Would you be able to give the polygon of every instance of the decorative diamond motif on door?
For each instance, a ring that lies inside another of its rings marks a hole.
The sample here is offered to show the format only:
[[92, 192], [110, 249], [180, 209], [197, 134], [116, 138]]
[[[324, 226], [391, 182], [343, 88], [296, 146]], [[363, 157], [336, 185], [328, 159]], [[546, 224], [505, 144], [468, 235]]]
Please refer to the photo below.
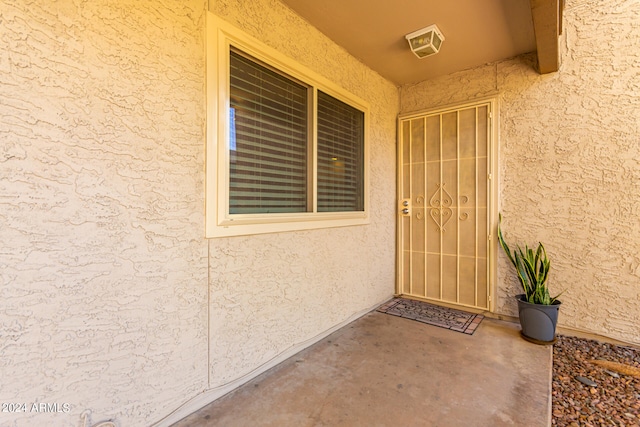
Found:
[[429, 214], [438, 227], [439, 231], [444, 232], [446, 231], [445, 226], [451, 218], [453, 212], [451, 208], [452, 198], [445, 188], [445, 183], [437, 184], [437, 188], [430, 200], [430, 207]]

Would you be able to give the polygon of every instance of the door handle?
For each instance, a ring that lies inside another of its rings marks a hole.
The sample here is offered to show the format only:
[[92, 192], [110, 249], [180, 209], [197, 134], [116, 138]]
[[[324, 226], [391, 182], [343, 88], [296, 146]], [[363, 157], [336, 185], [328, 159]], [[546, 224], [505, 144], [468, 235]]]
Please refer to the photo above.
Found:
[[400, 209], [400, 213], [406, 216], [410, 215], [410, 200], [408, 199], [401, 199], [398, 208]]

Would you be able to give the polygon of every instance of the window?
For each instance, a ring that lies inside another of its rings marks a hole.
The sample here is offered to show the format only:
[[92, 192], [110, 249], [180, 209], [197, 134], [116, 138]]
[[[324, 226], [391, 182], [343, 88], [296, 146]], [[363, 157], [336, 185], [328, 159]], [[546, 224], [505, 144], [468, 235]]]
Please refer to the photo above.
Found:
[[323, 212], [338, 211], [364, 211], [363, 177], [364, 173], [364, 113], [318, 90], [317, 114], [318, 152], [318, 190], [318, 210]]
[[229, 145], [230, 153], [229, 214], [244, 214], [290, 212], [306, 212], [308, 208], [308, 159], [309, 131], [308, 88], [243, 56], [234, 50], [230, 51], [230, 102]]
[[361, 100], [209, 14], [208, 28], [207, 75], [207, 186], [206, 203], [207, 237], [214, 237], [368, 224], [366, 133], [368, 106]]

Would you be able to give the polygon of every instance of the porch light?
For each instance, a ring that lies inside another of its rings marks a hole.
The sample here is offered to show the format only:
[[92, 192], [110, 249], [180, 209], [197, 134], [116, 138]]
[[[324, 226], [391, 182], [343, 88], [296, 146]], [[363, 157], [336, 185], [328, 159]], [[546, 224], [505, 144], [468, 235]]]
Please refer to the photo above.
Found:
[[420, 59], [438, 53], [442, 44], [445, 39], [443, 35], [436, 25], [434, 24], [406, 35], [408, 42], [413, 53]]

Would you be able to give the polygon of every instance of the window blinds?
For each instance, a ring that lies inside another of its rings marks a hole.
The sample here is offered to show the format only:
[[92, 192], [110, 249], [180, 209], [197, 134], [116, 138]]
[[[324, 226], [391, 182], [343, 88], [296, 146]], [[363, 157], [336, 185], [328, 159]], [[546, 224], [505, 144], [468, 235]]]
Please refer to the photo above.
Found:
[[304, 212], [308, 210], [308, 88], [250, 60], [237, 52], [231, 50], [230, 59], [231, 76], [230, 81], [230, 148], [229, 213], [234, 214], [292, 212]]
[[364, 179], [364, 113], [318, 90], [318, 104], [317, 108], [318, 126], [318, 139], [317, 204], [319, 212], [344, 211], [364, 211], [363, 183]]

